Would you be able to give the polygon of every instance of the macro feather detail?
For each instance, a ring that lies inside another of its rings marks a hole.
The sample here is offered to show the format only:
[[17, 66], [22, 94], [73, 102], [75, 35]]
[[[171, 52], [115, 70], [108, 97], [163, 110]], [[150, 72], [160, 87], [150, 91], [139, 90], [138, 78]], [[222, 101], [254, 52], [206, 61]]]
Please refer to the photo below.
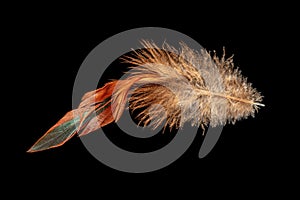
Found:
[[[227, 123], [235, 123], [238, 119], [246, 118], [250, 115], [254, 116], [255, 111], [261, 106], [262, 97], [259, 92], [248, 83], [239, 70], [234, 68], [233, 57], [225, 58], [225, 51], [221, 58], [217, 57], [215, 53], [213, 57], [207, 51], [203, 50], [199, 52], [190, 49], [186, 44], [182, 43], [179, 51], [165, 43], [162, 48], [158, 48], [155, 44], [148, 41], [143, 41], [143, 45], [145, 49], [136, 51], [134, 57], [125, 57], [124, 61], [134, 66], [129, 77], [142, 76], [136, 84], [140, 83], [144, 86], [133, 91], [130, 101], [130, 107], [134, 110], [138, 108], [147, 108], [139, 115], [141, 120], [148, 124], [151, 120], [153, 126], [156, 127], [165, 120], [169, 126], [178, 128], [188, 121], [190, 121], [192, 125], [201, 126], [210, 124], [211, 126], [224, 125]], [[153, 104], [158, 104], [162, 106], [153, 109], [148, 108]]]
[[252, 116], [258, 111], [259, 106], [263, 106], [261, 94], [242, 76], [240, 71], [234, 67], [233, 57], [225, 58], [225, 49], [222, 58], [217, 57], [215, 52], [212, 57], [210, 53], [203, 49], [199, 52], [189, 48], [185, 43], [180, 43], [180, 49], [176, 49], [165, 42], [160, 48], [154, 42], [148, 41], [142, 41], [143, 48], [133, 51], [132, 55], [122, 57], [122, 61], [131, 65], [131, 70], [128, 71], [128, 77], [124, 79], [111, 81], [100, 88], [94, 91], [89, 92], [84, 95], [78, 108], [69, 112], [40, 138], [27, 152], [35, 152], [60, 146], [76, 134], [80, 136], [85, 135], [114, 121], [118, 121], [124, 111], [127, 102], [129, 101], [129, 108], [133, 111], [141, 109], [137, 117], [140, 123], [147, 125], [151, 125], [153, 130], [163, 123], [165, 129], [168, 125], [171, 128], [181, 128], [185, 123], [189, 122], [193, 126], [200, 126], [204, 129], [205, 126], [212, 125], [210, 126], [224, 125], [228, 123], [234, 123], [238, 120]]

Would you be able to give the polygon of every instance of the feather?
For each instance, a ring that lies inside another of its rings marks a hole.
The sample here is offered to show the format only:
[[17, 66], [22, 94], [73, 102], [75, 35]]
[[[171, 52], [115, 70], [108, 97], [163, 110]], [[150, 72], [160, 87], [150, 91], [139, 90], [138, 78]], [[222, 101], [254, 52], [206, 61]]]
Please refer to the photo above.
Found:
[[51, 148], [57, 147], [62, 145], [71, 138], [73, 137], [76, 132], [78, 124], [79, 124], [79, 117], [74, 117], [74, 111], [70, 111], [60, 120], [53, 126], [26, 152], [34, 152], [44, 150]]
[[[123, 80], [115, 80], [107, 83], [103, 87], [85, 94], [78, 108], [69, 112], [43, 135], [27, 152], [35, 152], [60, 146], [76, 134], [82, 136], [87, 134], [114, 121], [118, 121], [125, 109], [126, 101], [130, 102], [129, 106], [133, 111], [137, 109], [144, 108], [137, 116], [140, 122], [147, 126], [150, 122], [154, 130], [156, 128], [165, 121], [165, 127], [176, 128], [181, 128], [186, 122], [190, 122], [194, 126], [206, 127], [209, 123], [211, 126], [224, 125], [228, 123], [234, 123], [238, 120], [252, 116], [258, 110], [259, 106], [263, 106], [261, 94], [242, 76], [240, 71], [234, 67], [233, 57], [225, 58], [225, 49], [222, 57], [218, 58], [215, 52], [213, 56], [205, 50], [195, 51], [182, 42], [178, 50], [166, 43], [160, 48], [155, 43], [148, 41], [142, 41], [143, 48], [135, 51], [133, 55], [122, 57], [122, 60], [132, 66], [128, 77]], [[152, 106], [158, 104], [162, 106]]]
[[118, 81], [113, 81], [106, 84], [101, 88], [87, 93], [83, 96], [82, 101], [77, 109], [70, 111], [63, 117], [42, 136], [27, 152], [33, 152], [40, 151], [60, 146], [73, 137], [77, 132], [82, 131], [80, 135], [84, 135], [101, 127], [110, 123], [114, 120], [110, 107], [110, 97], [117, 82]]
[[[158, 48], [154, 43], [147, 41], [142, 41], [144, 49], [135, 51], [135, 55], [123, 58], [124, 61], [133, 65], [131, 73], [131, 79], [138, 75], [140, 78], [136, 83], [144, 86], [133, 91], [130, 106], [132, 110], [139, 108], [146, 108], [139, 115], [141, 120], [146, 119], [145, 124], [151, 121], [154, 128], [157, 127], [166, 119], [166, 125], [178, 128], [188, 121], [195, 126], [207, 126], [209, 123], [211, 126], [224, 125], [227, 123], [234, 123], [242, 118], [246, 118], [250, 115], [254, 116], [255, 111], [261, 106], [262, 97], [241, 74], [239, 70], [234, 68], [233, 57], [225, 58], [225, 50], [221, 59], [218, 58], [215, 53], [212, 57], [207, 51], [203, 50], [199, 52], [189, 48], [186, 44], [181, 43], [181, 49], [177, 50], [165, 43], [162, 48]], [[153, 104], [160, 104], [161, 106], [154, 110], [148, 107]], [[165, 116], [165, 110], [169, 113]]]

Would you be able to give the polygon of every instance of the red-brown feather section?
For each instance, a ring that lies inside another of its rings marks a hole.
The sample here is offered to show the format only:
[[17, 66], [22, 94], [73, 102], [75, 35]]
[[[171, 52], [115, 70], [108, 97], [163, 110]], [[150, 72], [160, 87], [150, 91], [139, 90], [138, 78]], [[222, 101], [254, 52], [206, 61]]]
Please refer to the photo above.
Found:
[[[89, 92], [84, 95], [80, 104], [78, 108], [68, 112], [39, 139], [27, 152], [33, 152], [40, 151], [60, 146], [62, 145], [80, 131], [81, 131], [80, 136], [85, 135], [89, 133], [114, 121], [112, 110], [110, 105], [111, 101], [110, 98], [118, 81], [111, 81], [100, 88], [94, 91]], [[98, 110], [98, 114], [94, 117], [89, 120], [87, 117], [91, 117], [92, 113]]]
[[111, 106], [106, 107], [101, 113], [90, 120], [86, 126], [82, 128], [82, 130], [79, 135], [79, 136], [83, 136], [98, 129], [100, 129], [99, 128], [111, 123], [115, 120], [112, 113], [111, 108]]
[[59, 126], [71, 120], [77, 115], [81, 115], [82, 111], [82, 109], [76, 109], [68, 112], [54, 125], [41, 137], [37, 140], [34, 144], [27, 152], [34, 152], [48, 149], [60, 146], [62, 145], [75, 135], [77, 131], [75, 131], [67, 137], [66, 138], [66, 139], [56, 144], [46, 147], [45, 147], [42, 149], [37, 148], [37, 146], [42, 146], [43, 144], [41, 143], [45, 143], [47, 142], [46, 139], [50, 132], [51, 134], [53, 130]]
[[102, 87], [93, 91], [89, 92], [88, 92], [82, 97], [82, 101], [79, 106], [79, 108], [87, 106], [90, 106], [96, 103], [102, 102], [104, 100], [110, 97], [111, 97], [112, 94], [114, 90], [115, 85], [117, 84], [118, 80], [115, 80], [108, 83], [107, 83]]

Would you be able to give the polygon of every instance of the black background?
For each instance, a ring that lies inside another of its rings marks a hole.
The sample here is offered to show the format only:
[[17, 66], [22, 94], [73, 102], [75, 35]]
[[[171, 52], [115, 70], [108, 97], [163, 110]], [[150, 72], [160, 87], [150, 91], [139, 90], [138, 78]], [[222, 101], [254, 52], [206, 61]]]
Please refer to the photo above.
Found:
[[[166, 10], [162, 9], [145, 11], [141, 10], [131, 11], [124, 9], [123, 13], [109, 9], [107, 14], [102, 13], [107, 7], [101, 6], [91, 12], [88, 8], [74, 9], [67, 7], [56, 7], [24, 10], [14, 19], [8, 15], [11, 21], [7, 22], [7, 39], [11, 44], [8, 50], [10, 63], [11, 77], [10, 81], [19, 83], [12, 89], [15, 110], [13, 114], [19, 116], [9, 118], [17, 122], [10, 126], [9, 139], [5, 143], [8, 159], [9, 187], [27, 188], [28, 193], [33, 194], [37, 191], [43, 191], [52, 197], [57, 197], [56, 190], [66, 194], [88, 191], [92, 194], [98, 194], [99, 199], [104, 192], [110, 195], [123, 194], [133, 194], [137, 191], [141, 191], [146, 195], [162, 191], [172, 193], [180, 192], [201, 194], [209, 188], [213, 190], [218, 187], [212, 195], [225, 188], [224, 193], [242, 192], [246, 195], [255, 196], [261, 192], [267, 195], [274, 192], [275, 188], [280, 188], [284, 181], [278, 181], [289, 176], [278, 166], [287, 163], [287, 156], [280, 148], [285, 139], [281, 134], [289, 134], [280, 120], [280, 112], [286, 108], [279, 107], [279, 98], [278, 89], [283, 81], [278, 81], [278, 76], [282, 75], [276, 66], [286, 62], [281, 60], [285, 37], [278, 35], [278, 30], [284, 28], [288, 31], [288, 25], [281, 21], [276, 9], [254, 5], [246, 5], [228, 9], [224, 7], [217, 8], [210, 6], [192, 10], [192, 6]], [[208, 50], [216, 50], [220, 54], [224, 45], [228, 56], [234, 54], [234, 61], [251, 83], [265, 96], [263, 102], [267, 106], [258, 112], [255, 118], [240, 121], [233, 125], [226, 125], [218, 142], [209, 155], [202, 159], [197, 158], [203, 136], [199, 133], [192, 145], [181, 158], [165, 168], [154, 172], [142, 174], [133, 174], [116, 171], [99, 162], [85, 149], [79, 138], [75, 137], [59, 148], [37, 153], [25, 153], [32, 144], [67, 112], [71, 109], [73, 83], [80, 65], [91, 50], [108, 37], [128, 29], [148, 26], [163, 27], [173, 29], [192, 37]]]

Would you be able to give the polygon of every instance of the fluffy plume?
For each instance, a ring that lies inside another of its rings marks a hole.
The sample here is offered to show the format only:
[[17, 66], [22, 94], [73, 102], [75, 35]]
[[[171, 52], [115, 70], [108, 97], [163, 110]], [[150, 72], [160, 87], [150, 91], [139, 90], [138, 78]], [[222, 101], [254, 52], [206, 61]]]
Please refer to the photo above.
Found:
[[[132, 64], [134, 66], [130, 78], [140, 77], [136, 84], [140, 84], [143, 86], [133, 90], [130, 100], [130, 107], [134, 110], [138, 108], [146, 108], [139, 115], [141, 121], [145, 120], [145, 124], [150, 123], [156, 127], [165, 120], [170, 127], [182, 127], [184, 123], [190, 121], [192, 125], [209, 125], [214, 126], [229, 123], [233, 123], [242, 118], [246, 118], [250, 115], [254, 116], [255, 111], [261, 106], [262, 97], [241, 74], [239, 70], [234, 68], [233, 57], [225, 58], [225, 50], [222, 57], [218, 58], [215, 53], [213, 57], [205, 50], [198, 52], [193, 50], [183, 43], [181, 45], [181, 49], [177, 50], [165, 43], [162, 48], [158, 48], [155, 44], [147, 41], [143, 41], [144, 49], [136, 51], [134, 56], [124, 58], [125, 62]], [[151, 109], [152, 104], [158, 104], [163, 106]]]

